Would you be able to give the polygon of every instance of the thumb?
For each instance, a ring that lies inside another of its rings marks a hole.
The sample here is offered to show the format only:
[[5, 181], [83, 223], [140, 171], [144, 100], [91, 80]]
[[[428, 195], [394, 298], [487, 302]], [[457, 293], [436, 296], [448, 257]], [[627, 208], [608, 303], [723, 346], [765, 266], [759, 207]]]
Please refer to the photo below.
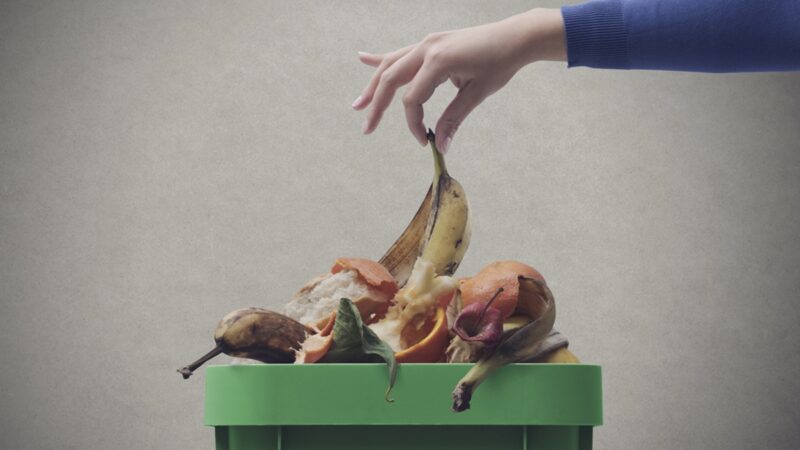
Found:
[[485, 97], [481, 89], [473, 83], [468, 83], [462, 87], [454, 98], [441, 115], [437, 123], [435, 131], [437, 147], [442, 154], [446, 154], [454, 135], [463, 121], [467, 116], [476, 106], [482, 102]]

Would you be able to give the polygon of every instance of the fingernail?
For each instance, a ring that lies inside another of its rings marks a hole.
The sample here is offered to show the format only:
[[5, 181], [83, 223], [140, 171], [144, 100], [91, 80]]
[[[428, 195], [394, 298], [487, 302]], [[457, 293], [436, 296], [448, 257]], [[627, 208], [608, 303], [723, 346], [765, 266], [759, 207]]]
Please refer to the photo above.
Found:
[[361, 57], [368, 56], [369, 54], [369, 53], [362, 51], [358, 51], [357, 54]]
[[416, 139], [417, 139], [419, 144], [423, 147], [427, 146], [427, 135], [426, 137], [424, 130], [424, 126], [422, 131], [420, 133], [419, 129], [416, 133], [413, 134]]
[[351, 106], [353, 107], [351, 108], [358, 108], [361, 104], [363, 101], [363, 96], [359, 95], [353, 102]]
[[448, 138], [447, 136], [439, 149], [439, 150], [442, 155], [446, 154], [452, 141], [452, 137], [448, 136]]
[[364, 134], [368, 134], [369, 128], [369, 120], [365, 120], [363, 123], [362, 128], [362, 133]]

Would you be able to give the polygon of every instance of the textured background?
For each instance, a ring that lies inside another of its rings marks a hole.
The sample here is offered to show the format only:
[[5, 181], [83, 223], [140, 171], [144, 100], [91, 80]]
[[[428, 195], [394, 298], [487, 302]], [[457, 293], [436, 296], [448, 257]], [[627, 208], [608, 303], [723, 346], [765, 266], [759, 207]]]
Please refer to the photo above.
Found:
[[[430, 32], [496, 20], [540, 4], [525, 1], [349, 2], [204, 1], [32, 2], [3, 1], [0, 10], [0, 445], [5, 449], [212, 448], [212, 431], [202, 426], [202, 372], [186, 383], [174, 371], [210, 348], [212, 328], [225, 312], [244, 305], [279, 306], [311, 276], [324, 271], [337, 255], [380, 256], [411, 217], [430, 180], [430, 156], [412, 140], [396, 103], [374, 136], [359, 135], [362, 117], [348, 107], [371, 73], [356, 60], [356, 50], [386, 51], [413, 42]], [[793, 449], [799, 445], [800, 345], [800, 74], [717, 75], [565, 69], [561, 63], [543, 63], [527, 68], [472, 115], [454, 140], [448, 164], [469, 193], [474, 215], [473, 242], [460, 273], [473, 273], [490, 260], [512, 258], [532, 263], [545, 274], [559, 302], [558, 324], [579, 357], [604, 366], [606, 424], [595, 432], [597, 449]], [[455, 91], [442, 88], [426, 110], [434, 118]]]

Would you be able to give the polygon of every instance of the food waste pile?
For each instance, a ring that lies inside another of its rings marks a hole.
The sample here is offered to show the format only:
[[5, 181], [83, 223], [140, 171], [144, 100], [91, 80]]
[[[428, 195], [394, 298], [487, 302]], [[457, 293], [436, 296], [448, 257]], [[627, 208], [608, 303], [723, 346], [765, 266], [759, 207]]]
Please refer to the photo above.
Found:
[[509, 260], [492, 261], [472, 276], [457, 279], [454, 275], [470, 243], [470, 213], [467, 197], [462, 185], [447, 172], [443, 156], [435, 148], [433, 133], [428, 132], [434, 163], [433, 181], [417, 212], [404, 231], [380, 260], [345, 257], [336, 260], [328, 273], [313, 278], [294, 295], [281, 312], [254, 307], [235, 310], [221, 319], [214, 333], [215, 348], [195, 362], [178, 370], [186, 380], [201, 365], [220, 354], [271, 364], [387, 363], [389, 378], [386, 399], [391, 402], [390, 391], [395, 383], [398, 363], [475, 363], [462, 380], [454, 380], [452, 411], [459, 412], [470, 409], [470, 401], [477, 387], [498, 368], [516, 362], [577, 363], [578, 359], [567, 349], [568, 341], [554, 329], [556, 311], [554, 298], [543, 276], [534, 268], [522, 262]]

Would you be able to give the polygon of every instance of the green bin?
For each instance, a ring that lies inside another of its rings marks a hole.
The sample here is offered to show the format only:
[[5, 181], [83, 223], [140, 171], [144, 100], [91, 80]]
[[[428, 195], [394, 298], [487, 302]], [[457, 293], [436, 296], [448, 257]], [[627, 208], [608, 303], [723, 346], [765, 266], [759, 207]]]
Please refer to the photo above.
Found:
[[308, 365], [233, 365], [208, 367], [206, 374], [205, 424], [215, 427], [216, 450], [321, 450], [356, 449], [424, 450], [431, 449], [478, 450], [588, 450], [592, 448], [592, 427], [602, 424], [602, 388], [600, 366], [579, 364], [514, 364], [500, 369], [479, 387], [472, 399], [470, 410], [460, 413], [451, 412], [451, 392], [457, 382], [470, 368], [470, 364], [400, 364], [398, 370], [397, 383], [391, 394], [394, 402], [385, 402], [384, 395], [388, 381], [386, 364], [312, 364]]

